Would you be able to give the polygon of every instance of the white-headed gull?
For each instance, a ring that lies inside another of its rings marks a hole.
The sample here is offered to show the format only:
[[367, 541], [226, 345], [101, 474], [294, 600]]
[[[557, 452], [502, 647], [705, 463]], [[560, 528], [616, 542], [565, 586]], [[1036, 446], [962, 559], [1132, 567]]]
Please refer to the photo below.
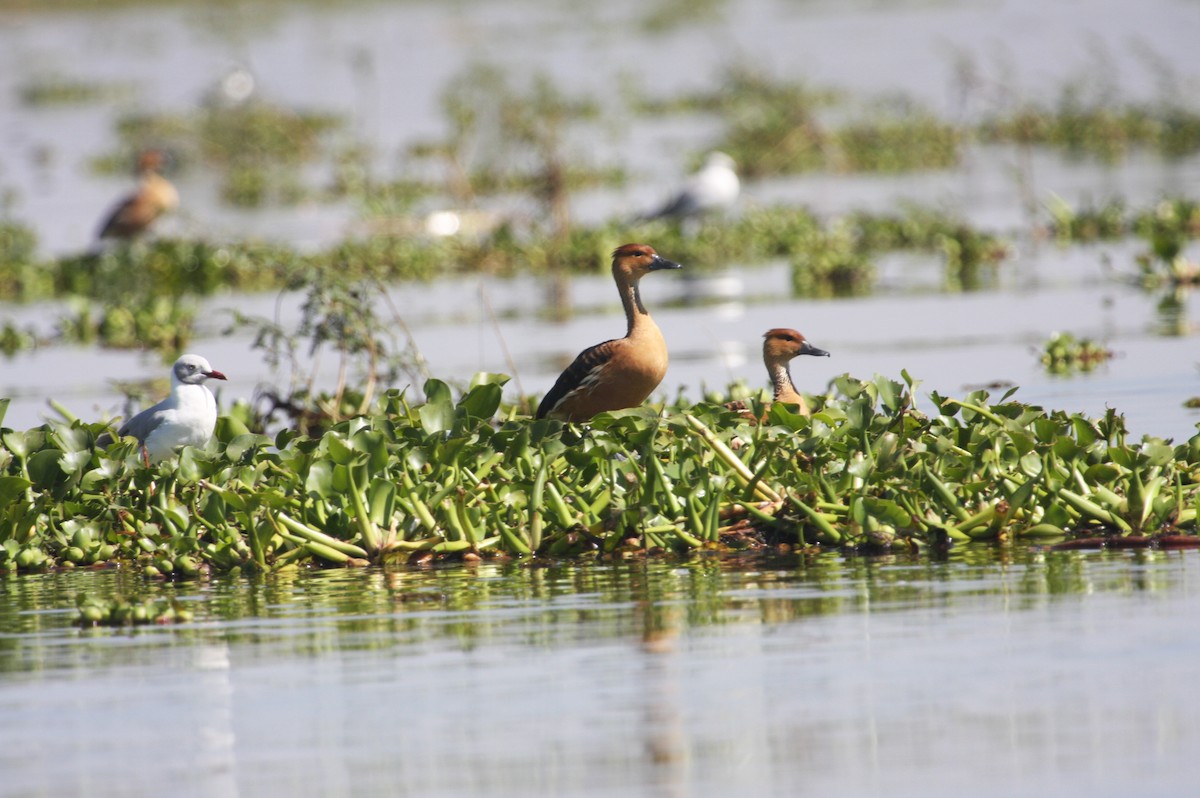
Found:
[[644, 215], [642, 221], [661, 218], [684, 219], [730, 208], [737, 200], [740, 190], [740, 184], [734, 160], [724, 152], [712, 152], [707, 157], [703, 167], [689, 178], [685, 187], [674, 197], [655, 212]]
[[[177, 360], [171, 370], [171, 390], [166, 399], [128, 419], [118, 430], [118, 437], [133, 436], [139, 441], [148, 460], [161, 460], [171, 456], [177, 448], [186, 445], [201, 447], [206, 444], [214, 431], [217, 418], [217, 409], [214, 395], [204, 383], [209, 379], [227, 380], [225, 375], [213, 369], [205, 357], [187, 353]], [[111, 441], [111, 436], [103, 435], [97, 439], [97, 445], [104, 446]]]

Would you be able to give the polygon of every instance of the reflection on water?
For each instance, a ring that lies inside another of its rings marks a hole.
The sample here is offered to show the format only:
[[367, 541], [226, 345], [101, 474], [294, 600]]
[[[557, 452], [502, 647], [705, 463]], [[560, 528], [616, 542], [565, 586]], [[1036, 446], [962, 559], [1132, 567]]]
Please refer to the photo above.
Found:
[[[1190, 620], [1200, 608], [1200, 556], [1195, 552], [1049, 552], [978, 548], [947, 559], [808, 557], [547, 566], [486, 565], [425, 570], [296, 572], [267, 578], [156, 585], [119, 571], [0, 578], [0, 718], [0, 764], [8, 794], [161, 795], [168, 783], [172, 794], [255, 795], [717, 795], [1011, 794], [1032, 788], [1067, 795], [1182, 794], [1200, 717], [1200, 634]], [[67, 610], [73, 593], [141, 595], [145, 590], [172, 592], [195, 608], [196, 623], [176, 628], [78, 630]]]

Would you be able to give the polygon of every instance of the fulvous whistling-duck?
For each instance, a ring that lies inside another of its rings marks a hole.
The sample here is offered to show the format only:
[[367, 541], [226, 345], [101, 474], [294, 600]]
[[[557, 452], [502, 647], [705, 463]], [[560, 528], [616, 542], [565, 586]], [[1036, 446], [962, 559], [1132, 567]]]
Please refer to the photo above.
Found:
[[[774, 328], [764, 333], [763, 359], [773, 386], [774, 401], [797, 405], [799, 414], [810, 415], [810, 410], [804, 397], [797, 392], [790, 374], [789, 363], [795, 357], [800, 355], [829, 356], [827, 351], [812, 346], [801, 333], [793, 329], [785, 328]], [[744, 412], [747, 408], [746, 402], [736, 401], [726, 404], [731, 409]]]
[[98, 238], [132, 239], [146, 230], [159, 216], [176, 208], [179, 202], [178, 194], [173, 185], [159, 174], [164, 162], [164, 153], [159, 150], [148, 150], [140, 155], [138, 161], [139, 186], [135, 192], [123, 200], [113, 209], [98, 233]]
[[713, 152], [708, 155], [703, 167], [690, 177], [685, 187], [674, 197], [657, 210], [641, 217], [641, 221], [663, 218], [680, 220], [730, 208], [738, 198], [740, 185], [734, 160], [723, 152]]
[[636, 407], [641, 404], [662, 381], [668, 366], [667, 348], [661, 332], [641, 302], [639, 280], [651, 271], [682, 268], [679, 264], [661, 257], [649, 245], [625, 244], [613, 252], [612, 272], [628, 319], [626, 337], [606, 341], [584, 350], [560, 376], [537, 408], [536, 418], [548, 417], [569, 421], [587, 421], [600, 412]]
[[[195, 354], [186, 354], [179, 358], [171, 369], [171, 393], [162, 401], [127, 420], [118, 430], [117, 437], [133, 436], [140, 442], [146, 461], [164, 459], [172, 454], [176, 448], [186, 445], [205, 446], [215, 429], [217, 410], [215, 398], [204, 382], [208, 379], [227, 380], [225, 375], [213, 369], [205, 358]], [[105, 433], [97, 438], [97, 445], [103, 447], [112, 443], [112, 437]]]

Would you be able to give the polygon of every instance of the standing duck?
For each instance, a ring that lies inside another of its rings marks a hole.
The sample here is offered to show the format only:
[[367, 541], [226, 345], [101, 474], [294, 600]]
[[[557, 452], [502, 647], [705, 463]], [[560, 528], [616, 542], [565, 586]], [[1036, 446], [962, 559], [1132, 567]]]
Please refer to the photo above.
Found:
[[[812, 346], [801, 333], [793, 329], [785, 328], [774, 328], [764, 333], [763, 358], [773, 389], [773, 401], [797, 405], [799, 414], [809, 416], [811, 412], [804, 397], [797, 391], [790, 375], [789, 362], [798, 355], [829, 356], [827, 351]], [[747, 411], [746, 402], [737, 401], [726, 404], [729, 409], [739, 411]]]
[[141, 234], [161, 215], [175, 209], [179, 203], [179, 196], [174, 186], [159, 174], [166, 158], [161, 150], [147, 150], [140, 155], [138, 161], [139, 184], [135, 192], [124, 199], [112, 210], [98, 233], [98, 239], [111, 238], [129, 240]]
[[536, 417], [578, 422], [588, 420], [600, 412], [637, 407], [655, 390], [667, 371], [668, 352], [661, 332], [643, 305], [639, 290], [639, 280], [651, 271], [682, 268], [679, 264], [659, 256], [652, 247], [641, 244], [626, 244], [615, 250], [612, 257], [612, 272], [626, 313], [627, 331], [625, 337], [606, 341], [584, 350], [560, 376], [538, 407]]

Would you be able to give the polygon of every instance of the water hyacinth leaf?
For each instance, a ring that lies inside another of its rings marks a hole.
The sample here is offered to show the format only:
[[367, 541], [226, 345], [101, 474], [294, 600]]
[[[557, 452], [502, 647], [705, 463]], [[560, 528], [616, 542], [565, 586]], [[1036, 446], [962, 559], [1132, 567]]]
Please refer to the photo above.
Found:
[[1051, 419], [1047, 418], [1041, 418], [1034, 421], [1032, 427], [1038, 443], [1045, 444], [1053, 443], [1057, 439], [1063, 434], [1062, 425]]
[[1054, 443], [1052, 449], [1056, 455], [1064, 460], [1073, 460], [1081, 455], [1082, 450], [1078, 444], [1072, 439], [1068, 437], [1060, 437]]
[[1148, 440], [1140, 447], [1139, 458], [1148, 466], [1163, 466], [1171, 462], [1174, 458], [1175, 450], [1170, 444], [1160, 440]]
[[216, 493], [208, 493], [201, 503], [201, 517], [212, 525], [217, 526], [223, 525], [226, 521], [227, 505], [223, 496]]
[[811, 422], [809, 417], [792, 411], [788, 405], [776, 402], [772, 404], [767, 413], [767, 420], [769, 424], [782, 426], [793, 431], [801, 431], [810, 426]]
[[16, 457], [23, 460], [33, 452], [43, 447], [45, 438], [44, 433], [41, 429], [34, 429], [26, 432], [12, 431], [4, 432], [0, 439], [5, 447]]
[[490, 382], [472, 387], [460, 402], [459, 407], [467, 416], [480, 419], [491, 419], [500, 407], [503, 392], [502, 385], [494, 382]]
[[448, 385], [440, 380], [430, 379], [425, 384], [424, 388], [427, 399], [426, 403], [417, 410], [423, 428], [427, 434], [440, 433], [450, 429], [454, 421], [455, 414], [450, 390]]
[[876, 374], [874, 381], [875, 386], [880, 403], [889, 414], [893, 414], [901, 409], [904, 392], [904, 387], [900, 383]]
[[326, 500], [331, 499], [335, 494], [333, 479], [334, 463], [325, 459], [318, 459], [311, 464], [305, 479], [305, 489], [307, 494]]
[[367, 462], [369, 470], [375, 472], [384, 470], [389, 458], [389, 454], [386, 442], [382, 433], [370, 430], [364, 429], [355, 433], [350, 440], [351, 445], [359, 451], [367, 453]]
[[0, 424], [2, 424], [7, 412], [7, 410], [10, 404], [11, 399], [6, 397], [4, 398], [0, 398]]
[[61, 450], [65, 452], [70, 452], [90, 449], [93, 445], [92, 433], [78, 421], [69, 426], [62, 424], [56, 424], [51, 436]]
[[323, 442], [331, 460], [338, 465], [345, 465], [351, 462], [354, 458], [358, 456], [358, 452], [336, 433], [330, 432], [323, 437]]
[[1111, 484], [1126, 472], [1117, 466], [1110, 463], [1098, 463], [1088, 467], [1083, 473], [1087, 482], [1094, 485], [1098, 484], [1105, 485]]
[[495, 385], [502, 388], [511, 380], [510, 376], [504, 373], [486, 372], [481, 371], [474, 374], [471, 379], [468, 386], [468, 390], [485, 385]]
[[275, 448], [279, 450], [283, 450], [287, 448], [288, 444], [300, 437], [300, 433], [289, 427], [285, 427], [276, 434], [274, 441]]
[[1137, 455], [1126, 446], [1112, 446], [1108, 451], [1108, 456], [1114, 463], [1128, 471], [1132, 471], [1138, 467]]
[[252, 453], [260, 447], [271, 445], [271, 439], [266, 436], [247, 432], [239, 434], [230, 440], [226, 448], [226, 456], [233, 461], [241, 461], [248, 453]]
[[19, 476], [2, 476], [0, 479], [0, 507], [4, 507], [18, 499], [33, 483]]
[[910, 525], [912, 521], [911, 514], [894, 501], [888, 499], [868, 496], [863, 499], [866, 512], [871, 516], [883, 523], [889, 524], [898, 528]]
[[162, 512], [164, 520], [170, 522], [180, 532], [186, 531], [190, 525], [190, 519], [186, 509], [180, 506], [177, 505], [166, 508]]
[[468, 437], [454, 437], [443, 440], [439, 437], [435, 444], [436, 462], [441, 466], [451, 466], [459, 463], [460, 458], [472, 442]]
[[1022, 483], [1009, 493], [1007, 499], [1011, 508], [1013, 511], [1023, 509], [1034, 497], [1036, 482], [1032, 479]]
[[60, 461], [62, 453], [55, 449], [43, 449], [30, 456], [28, 460], [28, 472], [36, 488], [40, 490], [49, 490], [66, 482], [69, 474], [61, 467]]
[[832, 382], [835, 392], [849, 399], [854, 399], [861, 395], [866, 388], [865, 383], [852, 377], [848, 374], [843, 374], [834, 378]]
[[854, 428], [861, 430], [868, 428], [871, 419], [874, 415], [873, 407], [874, 403], [869, 396], [861, 395], [852, 401], [847, 409], [847, 419]]
[[196, 460], [196, 451], [193, 447], [185, 446], [180, 453], [176, 473], [183, 483], [193, 483], [204, 477], [203, 472]]
[[213, 436], [216, 440], [222, 443], [227, 443], [235, 438], [236, 436], [245, 434], [250, 431], [242, 421], [234, 417], [225, 415], [222, 415], [218, 417]]
[[343, 495], [352, 489], [352, 477], [351, 473], [352, 465], [335, 464], [332, 470], [331, 479], [331, 485], [334, 493]]
[[79, 450], [67, 451], [63, 453], [59, 463], [64, 472], [73, 477], [78, 476], [83, 473], [84, 469], [91, 463], [92, 453], [90, 449], [81, 449]]
[[375, 478], [371, 483], [368, 494], [369, 517], [373, 523], [382, 526], [390, 525], [394, 511], [396, 492], [396, 486], [394, 482], [381, 478]]
[[863, 496], [853, 498], [850, 504], [850, 511], [849, 516], [852, 522], [860, 527], [865, 527], [867, 519], [867, 509]]

